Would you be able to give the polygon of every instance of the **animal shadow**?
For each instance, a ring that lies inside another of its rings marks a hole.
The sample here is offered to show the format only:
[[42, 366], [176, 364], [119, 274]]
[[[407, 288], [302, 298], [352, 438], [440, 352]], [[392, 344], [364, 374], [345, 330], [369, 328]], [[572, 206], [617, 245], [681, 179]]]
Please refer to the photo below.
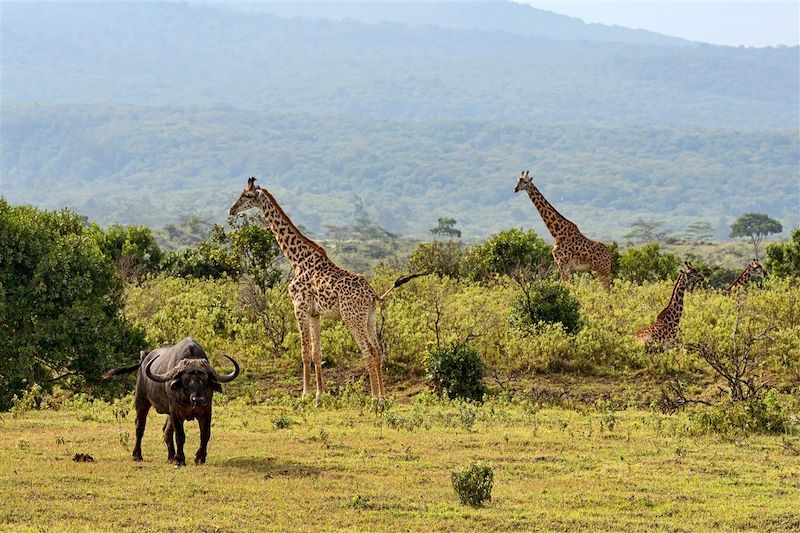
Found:
[[280, 461], [273, 457], [236, 457], [223, 460], [217, 463], [219, 466], [247, 470], [263, 475], [265, 478], [280, 477], [298, 478], [307, 477], [317, 477], [321, 475], [322, 471], [321, 467], [290, 461]]

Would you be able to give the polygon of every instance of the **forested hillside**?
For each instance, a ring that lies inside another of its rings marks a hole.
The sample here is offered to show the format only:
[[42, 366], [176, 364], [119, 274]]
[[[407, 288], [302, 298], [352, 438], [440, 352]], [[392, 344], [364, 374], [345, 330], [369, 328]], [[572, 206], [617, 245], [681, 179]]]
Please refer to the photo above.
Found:
[[537, 174], [539, 187], [562, 211], [596, 237], [619, 238], [636, 218], [661, 219], [674, 231], [681, 231], [693, 221], [708, 221], [723, 235], [734, 218], [746, 211], [768, 212], [789, 227], [798, 225], [797, 136], [795, 132], [731, 132], [663, 127], [639, 128], [580, 127], [469, 120], [400, 121], [337, 117], [324, 118], [301, 114], [194, 108], [175, 109], [122, 106], [17, 105], [4, 107], [2, 164], [5, 171], [3, 190], [10, 200], [54, 207], [66, 204], [101, 222], [165, 224], [192, 213], [220, 221], [250, 174], [258, 176], [262, 185], [270, 187], [297, 221], [314, 231], [322, 231], [325, 225], [351, 222], [356, 197], [362, 198], [367, 212], [392, 232], [424, 236], [440, 216], [456, 217], [466, 237], [478, 237], [512, 226], [533, 226], [545, 231], [529, 198], [512, 193], [520, 170], [530, 168]]
[[[290, 213], [312, 231], [351, 220], [356, 198], [389, 231], [423, 237], [440, 216], [455, 217], [466, 238], [481, 237], [509, 226], [543, 226], [528, 199], [513, 195], [514, 180], [522, 169], [533, 169], [544, 194], [595, 238], [619, 238], [637, 218], [662, 220], [677, 232], [696, 221], [710, 222], [721, 237], [727, 235], [729, 223], [743, 212], [765, 212], [781, 220], [787, 229], [798, 225], [798, 48], [736, 49], [658, 38], [659, 45], [643, 44], [656, 37], [602, 26], [596, 35], [580, 33], [581, 22], [498, 1], [462, 9], [449, 29], [424, 24], [440, 22], [453, 6], [417, 6], [406, 13], [416, 24], [299, 18], [195, 4], [4, 4], [2, 22], [2, 116], [0, 193], [11, 202], [29, 202], [52, 208], [67, 205], [102, 223], [139, 223], [160, 226], [194, 214], [218, 222], [247, 176], [254, 175], [273, 190]], [[645, 38], [634, 42], [607, 42], [612, 36]], [[563, 39], [542, 37], [559, 28]]]

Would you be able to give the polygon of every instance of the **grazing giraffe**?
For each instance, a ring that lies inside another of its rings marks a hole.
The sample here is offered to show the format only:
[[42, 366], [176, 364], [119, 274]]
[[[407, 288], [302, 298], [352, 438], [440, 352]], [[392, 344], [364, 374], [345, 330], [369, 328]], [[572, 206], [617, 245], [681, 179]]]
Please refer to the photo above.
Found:
[[685, 262], [686, 270], [681, 269], [678, 277], [675, 282], [668, 305], [658, 314], [655, 323], [636, 332], [636, 339], [642, 342], [648, 347], [657, 346], [668, 348], [673, 347], [677, 344], [678, 328], [682, 313], [685, 290], [691, 290], [704, 282], [704, 278], [689, 262]]
[[555, 241], [552, 251], [553, 257], [559, 269], [562, 281], [568, 280], [574, 272], [594, 272], [604, 285], [608, 289], [612, 271], [612, 258], [611, 253], [607, 246], [602, 242], [591, 240], [583, 235], [575, 224], [564, 217], [548, 202], [533, 183], [533, 179], [529, 175], [529, 170], [521, 174], [515, 189], [515, 194], [524, 188], [534, 204]]
[[731, 295], [735, 293], [738, 293], [748, 285], [752, 277], [757, 274], [761, 277], [765, 277], [767, 275], [766, 271], [755, 257], [747, 266], [737, 278], [725, 291], [726, 295]]
[[316, 379], [316, 402], [318, 406], [323, 388], [320, 331], [320, 317], [341, 319], [354, 337], [365, 360], [369, 374], [372, 396], [382, 400], [385, 395], [382, 368], [382, 354], [376, 325], [375, 302], [380, 302], [395, 288], [420, 275], [415, 274], [397, 279], [391, 288], [382, 295], [378, 295], [363, 276], [340, 268], [330, 260], [322, 247], [304, 235], [291, 221], [268, 190], [255, 185], [256, 178], [252, 177], [238, 199], [230, 208], [229, 215], [235, 215], [254, 207], [260, 208], [265, 223], [273, 234], [279, 247], [294, 271], [294, 276], [288, 287], [301, 337], [301, 351], [303, 366], [303, 395], [309, 394], [310, 366], [313, 359]]

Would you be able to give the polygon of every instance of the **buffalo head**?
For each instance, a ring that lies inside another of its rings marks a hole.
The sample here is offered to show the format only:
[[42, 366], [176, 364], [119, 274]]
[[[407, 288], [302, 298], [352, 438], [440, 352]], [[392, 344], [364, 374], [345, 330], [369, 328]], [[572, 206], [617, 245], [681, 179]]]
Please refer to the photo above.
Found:
[[151, 369], [152, 364], [159, 356], [154, 357], [145, 368], [145, 374], [151, 380], [158, 383], [164, 383], [169, 382], [169, 386], [172, 392], [177, 395], [176, 400], [186, 405], [201, 406], [210, 403], [214, 391], [221, 392], [221, 384], [229, 382], [239, 376], [240, 368], [237, 362], [231, 357], [223, 355], [233, 363], [234, 369], [231, 373], [224, 375], [217, 374], [206, 359], [183, 359], [169, 371], [163, 374], [154, 374]]

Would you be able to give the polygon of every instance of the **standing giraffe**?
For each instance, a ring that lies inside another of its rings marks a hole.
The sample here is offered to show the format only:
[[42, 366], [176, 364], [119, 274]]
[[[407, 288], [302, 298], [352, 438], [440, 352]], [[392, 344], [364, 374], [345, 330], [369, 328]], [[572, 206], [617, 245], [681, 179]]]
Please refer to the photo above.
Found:
[[553, 257], [559, 269], [562, 281], [568, 280], [574, 272], [594, 272], [604, 285], [608, 288], [612, 271], [612, 258], [610, 250], [604, 243], [591, 240], [584, 236], [575, 224], [564, 217], [548, 202], [533, 183], [533, 179], [529, 175], [529, 171], [524, 171], [520, 176], [515, 189], [515, 194], [524, 188], [530, 197], [555, 241], [552, 251]]
[[766, 271], [755, 257], [747, 266], [737, 278], [725, 291], [726, 294], [731, 295], [737, 293], [748, 285], [752, 277], [757, 274], [761, 277], [765, 277], [767, 275]]
[[365, 360], [369, 374], [372, 396], [382, 400], [385, 395], [382, 370], [382, 355], [376, 325], [376, 302], [380, 302], [395, 288], [420, 275], [416, 274], [399, 278], [389, 290], [379, 296], [363, 276], [340, 268], [330, 260], [322, 247], [304, 235], [291, 221], [268, 190], [255, 185], [256, 178], [251, 177], [239, 198], [230, 208], [229, 215], [235, 215], [254, 207], [260, 208], [265, 223], [273, 234], [279, 247], [294, 271], [294, 276], [288, 287], [301, 338], [301, 351], [303, 366], [303, 395], [308, 395], [310, 382], [310, 365], [313, 359], [316, 379], [316, 402], [318, 406], [323, 388], [320, 331], [320, 317], [343, 320], [347, 328], [354, 337]]
[[690, 290], [704, 282], [704, 278], [689, 262], [685, 262], [686, 270], [681, 269], [678, 277], [675, 282], [671, 296], [667, 306], [658, 314], [655, 323], [636, 332], [636, 339], [648, 346], [674, 347], [677, 343], [678, 326], [682, 315], [685, 290]]

